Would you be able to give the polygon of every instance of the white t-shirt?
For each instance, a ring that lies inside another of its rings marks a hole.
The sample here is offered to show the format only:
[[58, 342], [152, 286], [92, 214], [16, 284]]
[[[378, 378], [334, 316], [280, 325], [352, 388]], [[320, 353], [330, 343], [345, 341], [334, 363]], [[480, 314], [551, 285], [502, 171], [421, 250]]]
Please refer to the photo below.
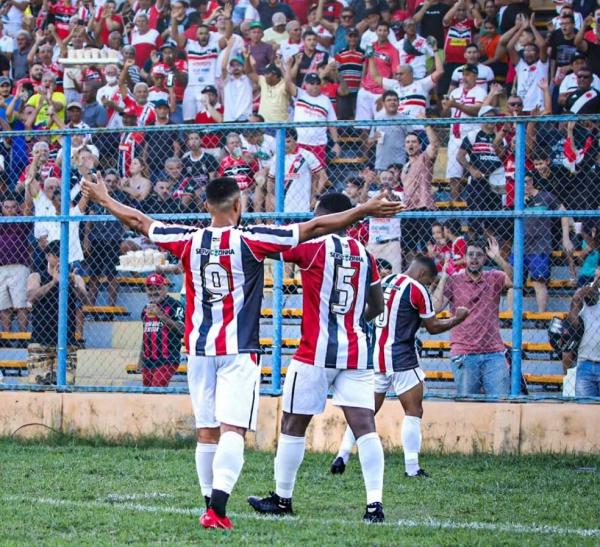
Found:
[[188, 39], [185, 46], [188, 63], [188, 87], [203, 87], [209, 85], [215, 85], [217, 66], [217, 61], [220, 50], [219, 45], [220, 35], [211, 31], [207, 46], [201, 46], [198, 41]]
[[[425, 115], [427, 107], [429, 103], [429, 97], [430, 91], [436, 86], [430, 75], [417, 81], [416, 80], [406, 86], [402, 86], [397, 80], [393, 79], [383, 78], [383, 86], [384, 90], [393, 90], [398, 94], [399, 100], [398, 112], [404, 114], [409, 117], [417, 118], [421, 115]], [[425, 128], [422, 124], [412, 125], [413, 130]]]
[[[296, 151], [285, 156], [285, 172], [284, 185], [285, 191], [284, 212], [311, 212], [312, 185], [312, 177], [323, 169], [320, 162], [313, 153], [305, 149], [297, 148]], [[269, 172], [269, 177], [275, 178], [276, 174], [276, 169], [275, 162], [272, 162]]]
[[224, 82], [224, 122], [241, 121], [246, 121], [252, 114], [252, 105], [253, 93], [252, 82], [245, 74], [238, 78], [235, 78], [229, 75]]
[[535, 108], [544, 106], [544, 97], [543, 92], [537, 85], [541, 79], [548, 78], [548, 62], [543, 62], [539, 60], [531, 65], [529, 65], [521, 58], [515, 68], [517, 79], [517, 95], [523, 99], [523, 110], [529, 112]]
[[432, 57], [434, 53], [424, 37], [418, 35], [411, 44], [412, 48], [416, 49], [422, 55], [411, 54], [404, 51], [404, 47], [405, 39], [400, 40], [396, 46], [399, 52], [399, 61], [401, 65], [410, 65], [413, 71], [413, 75], [416, 80], [424, 78], [426, 76], [427, 72], [426, 62], [427, 56]]
[[14, 50], [14, 42], [13, 38], [5, 34], [0, 38], [0, 52], [6, 54], [11, 54]]
[[[113, 102], [118, 106], [123, 107], [124, 103], [120, 92], [119, 85], [117, 84], [111, 86], [107, 84], [99, 89], [97, 93], [97, 103], [103, 106], [102, 100], [105, 98]], [[108, 121], [107, 128], [123, 128], [122, 118], [116, 110], [111, 108], [107, 108]]]
[[[450, 92], [450, 98], [454, 99], [455, 101], [465, 105], [474, 105], [477, 103], [482, 103], [488, 94], [481, 87], [475, 86], [470, 90], [466, 91], [462, 85]], [[463, 124], [459, 123], [452, 124], [450, 134], [453, 138], [462, 140], [467, 134], [480, 128], [479, 124]], [[472, 117], [457, 108], [451, 108], [451, 118], [470, 118]]]
[[[318, 37], [325, 38], [333, 38], [333, 36], [326, 28], [321, 25], [317, 25], [310, 28], [317, 34]], [[327, 53], [331, 53], [331, 47], [328, 48], [322, 45], [321, 43], [317, 42], [316, 49]]]
[[[489, 66], [479, 63], [477, 66], [478, 70], [477, 83], [476, 85], [480, 87], [487, 92], [491, 83], [496, 79], [493, 70]], [[460, 66], [453, 71], [451, 79], [452, 83], [457, 86], [462, 85], [463, 81], [462, 73], [464, 68]]]
[[578, 361], [585, 360], [600, 361], [600, 336], [597, 335], [600, 331], [600, 303], [592, 306], [584, 305], [579, 315], [584, 324], [584, 333], [579, 346], [578, 353]]
[[[568, 93], [572, 93], [578, 89], [577, 81], [577, 77], [575, 73], [570, 73], [565, 76], [561, 83], [559, 90], [559, 94]], [[592, 87], [598, 91], [600, 91], [600, 78], [595, 74], [593, 74]]]
[[284, 61], [287, 62], [289, 58], [290, 58], [299, 52], [301, 48], [302, 43], [290, 43], [288, 39], [280, 44], [280, 48], [279, 50]]
[[272, 159], [274, 158], [276, 151], [276, 140], [273, 136], [266, 134], [263, 135], [262, 143], [258, 144], [250, 144], [243, 135], [240, 135], [242, 146], [242, 148], [246, 150], [256, 158], [259, 164], [260, 169], [266, 168], [270, 168], [272, 164]]
[[[317, 121], [321, 122], [332, 121], [336, 121], [337, 117], [330, 99], [323, 94], [316, 96], [311, 96], [305, 91], [298, 88], [297, 94], [294, 100], [294, 112], [293, 121], [298, 122], [304, 122]], [[323, 127], [305, 128], [297, 128], [298, 139], [298, 143], [309, 145], [327, 145], [327, 127]]]
[[[392, 240], [400, 240], [401, 236], [401, 222], [399, 218], [378, 218], [372, 217], [368, 219], [369, 225], [369, 236], [368, 241], [369, 245], [383, 243]], [[379, 191], [371, 191], [367, 193], [369, 198], [373, 197], [379, 193]], [[395, 191], [393, 192], [401, 201], [403, 198], [403, 194]]]

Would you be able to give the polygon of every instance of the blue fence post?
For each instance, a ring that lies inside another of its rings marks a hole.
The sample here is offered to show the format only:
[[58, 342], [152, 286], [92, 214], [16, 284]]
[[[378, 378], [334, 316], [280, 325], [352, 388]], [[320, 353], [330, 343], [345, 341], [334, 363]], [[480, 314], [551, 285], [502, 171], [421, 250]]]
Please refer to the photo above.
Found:
[[[273, 299], [273, 335], [272, 358], [272, 391], [273, 395], [277, 395], [281, 393], [282, 336], [283, 283], [284, 269], [283, 261], [277, 260], [274, 266]], [[276, 134], [276, 150], [275, 159], [276, 163], [275, 196], [275, 213], [282, 213], [284, 210], [284, 188], [285, 166], [285, 144], [286, 132], [285, 128], [279, 128]]]
[[523, 301], [524, 275], [524, 220], [523, 213], [525, 206], [525, 167], [526, 145], [526, 123], [517, 121], [516, 132], [515, 154], [516, 170], [515, 174], [514, 223], [513, 254], [514, 259], [513, 270], [513, 294], [512, 356], [511, 395], [519, 395], [521, 391], [522, 351]]
[[[60, 222], [60, 243], [59, 276], [58, 335], [57, 352], [57, 386], [66, 386], [66, 382], [68, 332], [67, 323], [69, 319], [68, 314], [69, 280], [69, 225], [71, 170], [71, 136], [65, 134], [63, 138], [62, 149], [63, 159], [61, 189], [61, 214], [63, 218]], [[70, 321], [76, 321], [73, 316]]]

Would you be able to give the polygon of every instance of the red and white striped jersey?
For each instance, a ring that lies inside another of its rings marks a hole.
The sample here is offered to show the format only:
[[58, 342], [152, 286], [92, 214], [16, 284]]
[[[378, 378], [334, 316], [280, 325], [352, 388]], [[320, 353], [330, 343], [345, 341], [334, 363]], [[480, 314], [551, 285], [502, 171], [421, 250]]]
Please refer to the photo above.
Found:
[[221, 37], [216, 33], [211, 32], [208, 43], [203, 47], [198, 41], [188, 39], [185, 46], [188, 63], [188, 87], [203, 87], [207, 85], [215, 85], [217, 74], [217, 62], [220, 51], [219, 41]]
[[435, 313], [429, 292], [423, 285], [414, 279], [404, 274], [394, 274], [383, 279], [382, 286], [384, 293], [385, 311], [375, 319], [376, 333], [376, 340], [374, 354], [375, 369], [382, 373], [409, 370], [418, 367], [418, 361], [415, 343], [415, 337], [423, 319], [433, 317]]
[[296, 263], [301, 269], [303, 292], [303, 312], [300, 345], [294, 357], [297, 361], [316, 366], [340, 369], [362, 369], [373, 368], [367, 345], [366, 326], [364, 319], [364, 311], [370, 286], [380, 282], [375, 260], [358, 241], [344, 236], [328, 235], [302, 244], [282, 254], [285, 261]]
[[259, 352], [259, 319], [263, 292], [264, 272], [263, 260], [267, 256], [285, 251], [299, 244], [299, 230], [297, 224], [279, 227], [255, 226], [247, 228], [229, 227], [209, 227], [205, 228], [165, 224], [154, 221], [149, 230], [149, 239], [179, 258], [184, 266], [186, 290], [185, 345], [190, 356], [217, 356]]
[[123, 103], [126, 109], [131, 108], [135, 109], [137, 116], [137, 120], [136, 124], [139, 126], [143, 126], [154, 125], [156, 121], [156, 113], [153, 106], [149, 101], [143, 105], [138, 103], [133, 95], [131, 94], [123, 98]]

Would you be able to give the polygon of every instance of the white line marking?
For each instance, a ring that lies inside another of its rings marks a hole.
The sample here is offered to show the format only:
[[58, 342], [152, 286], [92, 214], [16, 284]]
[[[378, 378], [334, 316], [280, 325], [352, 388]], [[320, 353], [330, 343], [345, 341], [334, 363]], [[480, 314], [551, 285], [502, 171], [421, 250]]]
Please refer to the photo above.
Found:
[[164, 499], [173, 498], [173, 496], [168, 494], [157, 492], [152, 492], [146, 493], [124, 495], [115, 493], [110, 493], [105, 497], [97, 498], [96, 501], [103, 502], [116, 503], [120, 503], [129, 501], [151, 499]]
[[[419, 520], [409, 519], [394, 520], [372, 526], [404, 527], [413, 528], [481, 530], [504, 533], [534, 534], [588, 537], [600, 537], [600, 529], [568, 528], [552, 525], [504, 523], [468, 522], [460, 522], [448, 520], [426, 519]], [[149, 506], [131, 502], [113, 503], [105, 501], [79, 501], [66, 499], [20, 496], [7, 496], [0, 499], [8, 503], [12, 502], [58, 506], [113, 509], [153, 513], [173, 514], [198, 517], [203, 511], [196, 508], [185, 508], [170, 506]], [[251, 513], [231, 513], [232, 517], [242, 520], [283, 520], [291, 525], [304, 525], [311, 524], [357, 526], [364, 526], [361, 520], [321, 519], [309, 517], [279, 517], [263, 516]]]

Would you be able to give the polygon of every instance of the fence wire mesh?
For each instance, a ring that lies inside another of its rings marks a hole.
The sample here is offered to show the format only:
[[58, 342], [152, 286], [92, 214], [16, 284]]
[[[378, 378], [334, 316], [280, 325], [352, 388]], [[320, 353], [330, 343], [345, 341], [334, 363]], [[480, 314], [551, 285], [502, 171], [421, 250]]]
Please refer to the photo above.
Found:
[[[43, 133], [5, 133], [5, 145], [31, 135], [24, 158], [5, 157], [0, 234], [0, 317], [2, 324], [0, 359], [4, 388], [56, 385], [59, 324], [66, 328], [66, 383], [84, 389], [155, 387], [185, 389], [186, 357], [182, 344], [184, 306], [182, 267], [175, 258], [126, 228], [80, 192], [81, 179], [99, 173], [114, 198], [150, 215], [182, 224], [207, 225], [204, 188], [216, 176], [233, 176], [241, 189], [246, 213], [242, 223], [286, 223], [309, 218], [321, 194], [342, 191], [357, 205], [383, 190], [404, 203], [406, 212], [394, 219], [367, 219], [347, 230], [376, 257], [381, 276], [402, 272], [419, 253], [433, 258], [439, 275], [429, 290], [436, 313], [447, 316], [463, 305], [472, 312], [466, 322], [446, 334], [433, 335], [420, 328], [417, 346], [430, 395], [505, 396], [511, 392], [511, 363], [518, 354], [521, 394], [594, 396], [598, 383], [600, 308], [597, 304], [600, 243], [599, 193], [600, 161], [597, 121], [593, 118], [566, 122], [557, 117], [524, 122], [522, 140], [515, 131], [517, 119], [503, 120], [493, 111], [491, 120], [481, 117], [457, 125], [450, 120], [381, 119], [359, 127], [339, 122], [330, 126], [243, 124], [165, 127], [75, 131], [68, 136]], [[267, 260], [260, 323], [264, 388], [270, 389], [275, 367], [283, 373], [299, 342], [303, 291], [299, 270], [285, 264], [280, 285], [275, 261]], [[61, 257], [61, 197], [68, 213], [68, 258]], [[522, 257], [524, 270], [522, 301], [513, 304], [513, 280], [518, 294], [521, 288], [512, 266]], [[59, 314], [60, 279], [68, 285], [66, 315]], [[524, 246], [514, 242], [515, 223], [524, 218]], [[522, 343], [518, 351], [512, 348], [516, 316]], [[517, 176], [519, 147], [525, 161], [521, 179]], [[522, 181], [524, 211], [520, 211], [518, 181]]]

